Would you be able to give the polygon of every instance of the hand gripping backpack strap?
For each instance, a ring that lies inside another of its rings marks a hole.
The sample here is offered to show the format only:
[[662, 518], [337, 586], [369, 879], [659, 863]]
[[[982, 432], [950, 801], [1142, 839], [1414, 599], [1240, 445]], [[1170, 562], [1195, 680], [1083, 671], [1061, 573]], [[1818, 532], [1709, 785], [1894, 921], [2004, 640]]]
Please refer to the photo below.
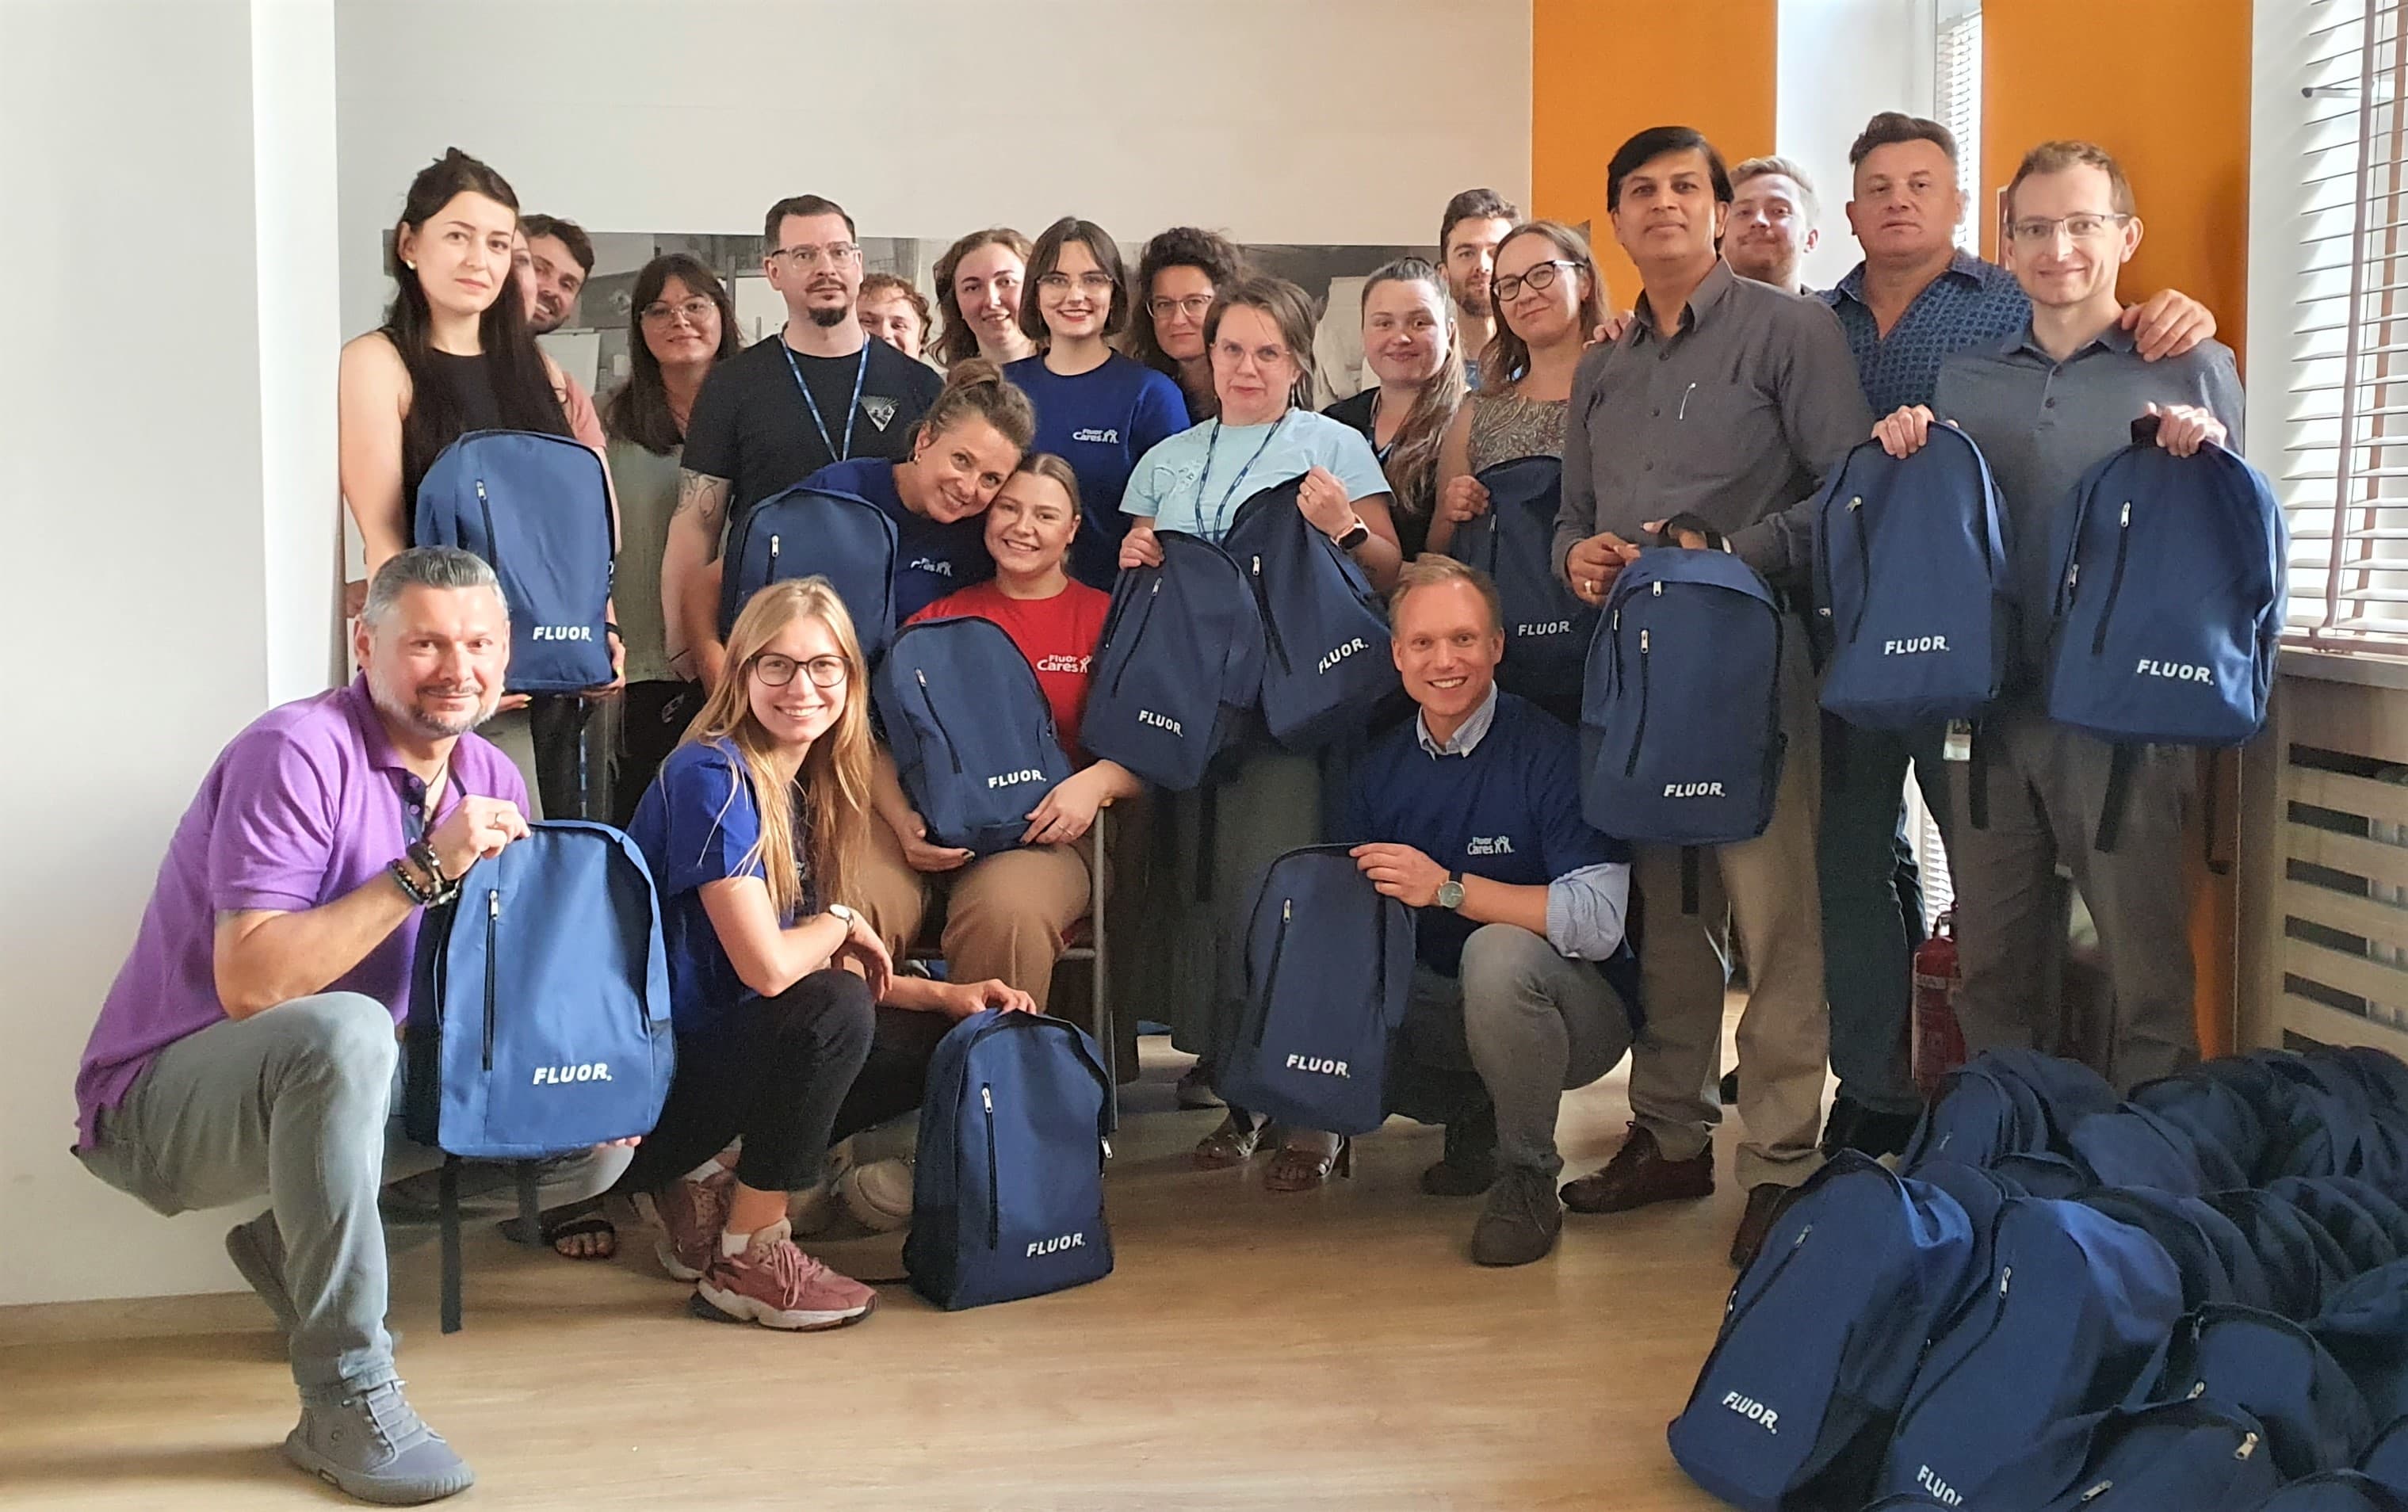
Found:
[[1727, 540], [1718, 529], [1695, 513], [1684, 512], [1664, 520], [1657, 535], [1658, 545], [1665, 547], [1676, 547], [1679, 533], [1685, 530], [1697, 533], [1706, 540], [1710, 548], [1718, 550], [1727, 550]]
[[2100, 821], [2094, 840], [2094, 849], [2101, 853], [2113, 852], [2119, 835], [2124, 811], [2128, 805], [2130, 786], [2138, 764], [2139, 747], [2120, 743], [2114, 746]]

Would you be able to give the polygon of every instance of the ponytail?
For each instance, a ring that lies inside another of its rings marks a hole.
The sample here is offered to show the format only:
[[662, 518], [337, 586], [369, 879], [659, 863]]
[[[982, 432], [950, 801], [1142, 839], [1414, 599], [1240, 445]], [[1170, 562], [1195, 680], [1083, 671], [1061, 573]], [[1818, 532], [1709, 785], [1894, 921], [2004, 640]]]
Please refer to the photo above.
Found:
[[982, 358], [971, 357], [955, 362], [947, 371], [943, 388], [906, 438], [909, 451], [915, 455], [924, 437], [932, 438], [968, 419], [982, 420], [998, 431], [1024, 458], [1033, 444], [1037, 421], [1033, 407], [1024, 391], [1005, 378], [999, 366]]

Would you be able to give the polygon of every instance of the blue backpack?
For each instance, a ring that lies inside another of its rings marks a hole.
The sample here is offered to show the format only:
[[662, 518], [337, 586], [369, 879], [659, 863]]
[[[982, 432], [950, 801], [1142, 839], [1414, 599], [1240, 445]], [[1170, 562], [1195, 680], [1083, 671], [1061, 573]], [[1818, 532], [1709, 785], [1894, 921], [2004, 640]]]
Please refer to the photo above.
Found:
[[1928, 444], [1908, 459], [1892, 459], [1876, 441], [1860, 442], [1827, 481], [1814, 505], [1819, 618], [1834, 642], [1824, 669], [1821, 706], [1848, 723], [1877, 729], [1905, 729], [1975, 716], [1997, 698], [2005, 682], [2014, 641], [2012, 577], [2004, 520], [1988, 469], [1975, 444], [1956, 428], [1934, 425]]
[[1400, 901], [1380, 895], [1341, 845], [1293, 849], [1275, 859], [1256, 883], [1246, 912], [1247, 927], [1231, 944], [1238, 956], [1230, 980], [1240, 985], [1244, 1001], [1221, 1018], [1227, 1027], [1219, 1056], [1218, 1091], [1229, 1103], [1284, 1124], [1350, 1135], [1376, 1130], [1386, 1116], [1383, 1096], [1388, 1039], [1402, 1021], [1415, 956], [1413, 914]]
[[1033, 668], [1007, 633], [992, 621], [975, 617], [924, 621], [899, 632], [873, 680], [877, 707], [903, 787], [927, 825], [931, 842], [988, 855], [1017, 847], [1028, 825], [1027, 813], [1072, 770]]
[[1947, 1502], [1979, 1486], [2063, 1419], [2100, 1412], [2124, 1402], [2182, 1312], [2181, 1279], [2172, 1262], [2150, 1236], [2078, 1203], [2023, 1197], [2001, 1205], [1989, 1247], [1994, 1269], [1924, 1356], [1901, 1411], [1877, 1489], [1885, 1492], [1919, 1491]]
[[1378, 703], [1399, 689], [1384, 612], [1358, 566], [1305, 519], [1297, 506], [1294, 480], [1256, 493], [1240, 508], [1222, 543], [1226, 552], [1244, 569], [1258, 607], [1267, 649], [1260, 688], [1261, 713], [1272, 737], [1293, 753], [1312, 754], [1340, 736], [1363, 731]]
[[1967, 1512], [2250, 1512], [2279, 1482], [2279, 1473], [2265, 1448], [2265, 1431], [2246, 1411], [2209, 1396], [2145, 1407], [2114, 1409], [2056, 1424], [2030, 1452], [2011, 1462], [1958, 1503]]
[[2390, 1420], [2378, 1430], [2361, 1458], [2358, 1467], [2360, 1472], [2398, 1493], [2408, 1497], [2408, 1416]]
[[2095, 847], [2112, 851], [2139, 747], [2154, 743], [2221, 748], [2244, 743], [2263, 727], [2285, 612], [2287, 535], [2279, 506], [2266, 478], [2231, 451], [2212, 445], [2181, 459], [2154, 444], [2154, 420], [2135, 421], [2136, 443], [2104, 460], [2086, 474], [2057, 526], [2051, 557], [2057, 563], [2046, 686], [2047, 716], [2117, 747]]
[[1240, 745], [1260, 696], [1266, 648], [1262, 617], [1246, 574], [1217, 546], [1185, 533], [1164, 531], [1156, 535], [1165, 559], [1160, 566], [1123, 571], [1115, 585], [1111, 605], [1091, 667], [1090, 692], [1081, 723], [1081, 743], [1093, 756], [1116, 762], [1151, 784], [1176, 792], [1201, 786], [1217, 757]]
[[2365, 1402], [2346, 1374], [2311, 1333], [2299, 1323], [2256, 1308], [2212, 1305], [2184, 1318], [2170, 1336], [2143, 1386], [2133, 1392], [2132, 1405], [2181, 1401], [2201, 1396], [2245, 1410], [2264, 1426], [2272, 1461], [2285, 1479], [2353, 1465], [2372, 1437], [2374, 1426]]
[[2246, 1186], [2246, 1179], [2219, 1147], [2200, 1148], [2184, 1129], [2141, 1106], [2129, 1104], [2111, 1111], [2091, 1113], [2073, 1122], [2067, 1135], [2071, 1149], [2105, 1187], [2144, 1188], [2193, 1196]]
[[[2351, 1378], [2376, 1421], [2408, 1416], [2408, 1260], [2362, 1274], [2336, 1289], [2306, 1326]], [[2403, 1434], [2400, 1450], [2404, 1467], [2408, 1465], [2408, 1434]]]
[[954, 1310], [1047, 1293], [1102, 1278], [1114, 1268], [1102, 1188], [1102, 1163], [1111, 1152], [1110, 1076], [1093, 1039], [1073, 1024], [1048, 1016], [987, 1009], [962, 1020], [939, 1042], [931, 1060], [918, 1129], [912, 1225], [903, 1256], [914, 1290], [936, 1305]]
[[2145, 1188], [2106, 1188], [2085, 1193], [2080, 1200], [2114, 1219], [2148, 1233], [2166, 1250], [2181, 1276], [2186, 1306], [2193, 1310], [2214, 1304], [2266, 1309], [2272, 1297], [2263, 1269], [2232, 1220], [2201, 1200]]
[[1667, 1430], [1672, 1456], [1701, 1488], [1748, 1512], [1790, 1512], [1860, 1505], [1867, 1499], [1898, 1412], [1928, 1336], [1961, 1301], [1974, 1250], [1973, 1227], [1956, 1200], [1934, 1186], [1896, 1177], [1862, 1155], [1845, 1152], [1815, 1173], [1788, 1206], [1730, 1295], [1724, 1322], [1684, 1408]]
[[873, 667], [882, 659], [896, 632], [893, 588], [898, 537], [895, 521], [877, 506], [854, 494], [797, 485], [763, 500], [739, 516], [730, 533], [723, 570], [719, 629], [724, 639], [752, 593], [774, 582], [812, 576], [825, 578], [852, 618], [864, 656]]
[[1489, 510], [1455, 529], [1449, 554], [1487, 573], [1498, 591], [1507, 645], [1496, 679], [1506, 690], [1552, 706], [1579, 697], [1588, 650], [1599, 613], [1571, 593], [1553, 568], [1553, 532], [1560, 498], [1560, 459], [1549, 456], [1527, 456], [1493, 464], [1475, 476], [1489, 492]]
[[1780, 695], [1782, 618], [1770, 589], [1747, 564], [1722, 550], [1649, 549], [1615, 578], [1587, 658], [1582, 716], [1583, 815], [1594, 829], [1636, 841], [1691, 846], [1721, 845], [1755, 838], [1770, 824], [1784, 757]]
[[674, 1063], [668, 984], [657, 899], [642, 853], [623, 833], [597, 823], [562, 820], [535, 823], [529, 836], [470, 866], [457, 901], [430, 911], [420, 931], [407, 1031], [404, 1124], [409, 1138], [465, 1158], [550, 1157], [651, 1132], [666, 1099]]
[[2203, 1200], [2232, 1221], [2258, 1258], [2268, 1279], [2269, 1310], [2301, 1321], [2318, 1316], [2328, 1298], [2338, 1294], [2354, 1273], [2345, 1253], [2325, 1229], [2285, 1198], [2257, 1188], [2211, 1194]]
[[454, 547], [470, 551], [494, 568], [509, 614], [512, 643], [506, 682], [512, 692], [566, 692], [609, 683], [613, 676], [605, 627], [615, 550], [608, 477], [599, 455], [573, 438], [531, 432], [488, 430], [465, 433], [438, 453], [422, 478], [415, 504], [413, 539], [417, 545]]
[[2288, 1483], [2255, 1506], [2252, 1512], [2408, 1512], [2408, 1494], [2356, 1470], [2340, 1470], [2317, 1475]]

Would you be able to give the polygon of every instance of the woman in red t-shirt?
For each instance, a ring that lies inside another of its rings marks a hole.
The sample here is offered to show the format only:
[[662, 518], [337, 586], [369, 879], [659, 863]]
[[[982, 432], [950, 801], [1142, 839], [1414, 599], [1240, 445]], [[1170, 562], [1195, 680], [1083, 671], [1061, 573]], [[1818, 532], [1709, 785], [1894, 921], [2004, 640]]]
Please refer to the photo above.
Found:
[[1110, 595], [1068, 578], [1064, 561], [1082, 517], [1075, 476], [1063, 459], [1042, 453], [1029, 457], [999, 490], [987, 512], [983, 538], [996, 567], [995, 579], [955, 592], [921, 609], [909, 622], [972, 616], [998, 623], [1030, 662], [1054, 714], [1058, 736], [1081, 769], [1052, 789], [1032, 811], [1021, 848], [974, 860], [969, 850], [936, 846], [897, 779], [891, 756], [880, 752], [873, 800], [880, 818], [865, 879], [873, 916], [908, 943], [916, 934], [936, 888], [948, 893], [942, 949], [953, 974], [967, 980], [995, 977], [1031, 995], [1041, 1012], [1066, 934], [1088, 911], [1090, 882], [1085, 837], [1102, 806], [1141, 794], [1142, 781], [1114, 762], [1086, 760], [1076, 745], [1092, 661], [1109, 610]]

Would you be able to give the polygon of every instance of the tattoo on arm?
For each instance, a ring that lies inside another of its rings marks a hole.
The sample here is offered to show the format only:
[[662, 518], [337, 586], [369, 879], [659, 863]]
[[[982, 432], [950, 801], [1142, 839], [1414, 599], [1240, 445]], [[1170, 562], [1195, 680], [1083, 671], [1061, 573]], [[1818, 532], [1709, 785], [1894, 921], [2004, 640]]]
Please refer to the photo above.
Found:
[[716, 554], [718, 535], [724, 521], [731, 486], [729, 480], [683, 468], [680, 470], [679, 492], [672, 517], [695, 513], [696, 521], [712, 542], [712, 555]]

